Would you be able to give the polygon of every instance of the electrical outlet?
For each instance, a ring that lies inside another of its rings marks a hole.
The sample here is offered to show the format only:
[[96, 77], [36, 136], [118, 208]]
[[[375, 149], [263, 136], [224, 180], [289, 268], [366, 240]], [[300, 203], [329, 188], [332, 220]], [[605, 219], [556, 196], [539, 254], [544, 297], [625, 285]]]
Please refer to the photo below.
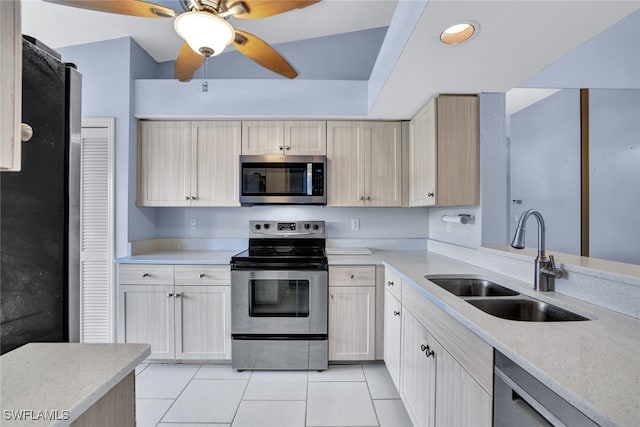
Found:
[[359, 231], [360, 229], [360, 223], [359, 219], [351, 219], [351, 230], [354, 231]]
[[190, 227], [191, 231], [196, 231], [198, 227], [198, 219], [196, 218], [192, 218], [190, 221]]

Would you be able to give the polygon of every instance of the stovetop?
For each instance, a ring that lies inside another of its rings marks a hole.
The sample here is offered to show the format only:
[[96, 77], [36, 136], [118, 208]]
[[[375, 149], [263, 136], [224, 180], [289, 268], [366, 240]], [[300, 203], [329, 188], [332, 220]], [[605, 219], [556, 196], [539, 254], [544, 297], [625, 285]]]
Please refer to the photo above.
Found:
[[231, 258], [231, 269], [283, 269], [298, 270], [303, 269], [326, 270], [328, 262], [325, 250], [324, 221], [250, 221], [250, 231], [249, 248]]

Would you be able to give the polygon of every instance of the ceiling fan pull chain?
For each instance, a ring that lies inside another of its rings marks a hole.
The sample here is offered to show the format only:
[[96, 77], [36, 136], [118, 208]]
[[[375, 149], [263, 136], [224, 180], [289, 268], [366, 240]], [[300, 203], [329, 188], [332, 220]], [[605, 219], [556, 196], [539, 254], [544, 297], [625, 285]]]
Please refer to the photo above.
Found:
[[203, 77], [202, 88], [202, 92], [208, 92], [207, 70], [208, 57], [209, 56], [205, 56], [205, 58], [203, 70]]

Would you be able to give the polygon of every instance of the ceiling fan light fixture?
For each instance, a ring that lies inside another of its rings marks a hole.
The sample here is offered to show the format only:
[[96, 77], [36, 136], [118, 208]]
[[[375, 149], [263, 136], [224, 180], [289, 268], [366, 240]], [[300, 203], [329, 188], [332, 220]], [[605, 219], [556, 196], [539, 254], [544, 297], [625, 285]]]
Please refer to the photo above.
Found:
[[445, 44], [459, 44], [464, 42], [471, 38], [476, 32], [478, 25], [474, 23], [468, 22], [464, 22], [453, 25], [447, 28], [441, 33], [440, 38], [441, 42]]
[[184, 39], [194, 52], [204, 56], [215, 56], [221, 53], [227, 45], [233, 41], [235, 32], [233, 28], [226, 20], [208, 12], [195, 11], [180, 14], [174, 21], [174, 27], [179, 36]]

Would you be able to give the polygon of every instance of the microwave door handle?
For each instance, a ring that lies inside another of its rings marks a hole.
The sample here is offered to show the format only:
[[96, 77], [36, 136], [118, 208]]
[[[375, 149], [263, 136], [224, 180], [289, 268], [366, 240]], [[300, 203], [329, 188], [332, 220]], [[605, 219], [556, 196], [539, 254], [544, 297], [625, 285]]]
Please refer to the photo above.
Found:
[[311, 163], [307, 163], [307, 195], [313, 195], [313, 189], [312, 185], [313, 179], [313, 164]]

